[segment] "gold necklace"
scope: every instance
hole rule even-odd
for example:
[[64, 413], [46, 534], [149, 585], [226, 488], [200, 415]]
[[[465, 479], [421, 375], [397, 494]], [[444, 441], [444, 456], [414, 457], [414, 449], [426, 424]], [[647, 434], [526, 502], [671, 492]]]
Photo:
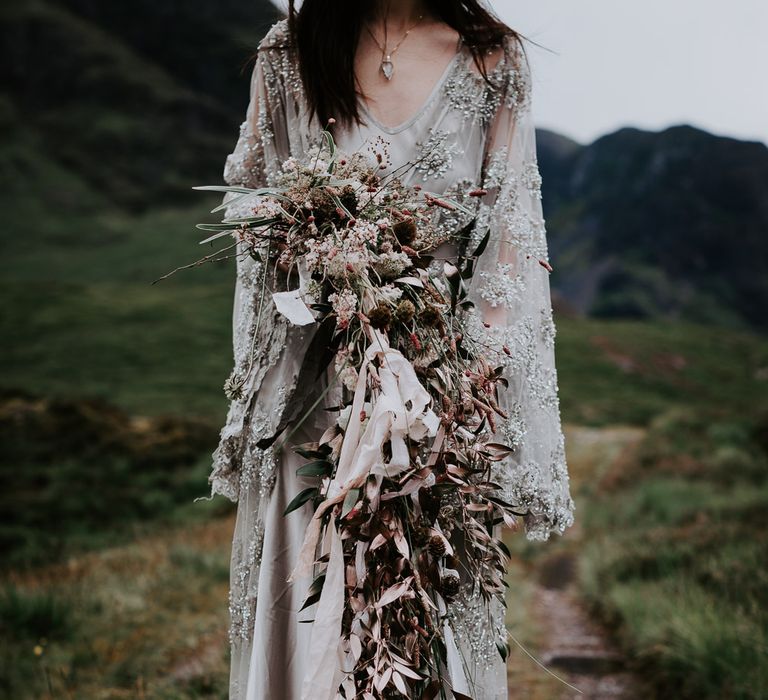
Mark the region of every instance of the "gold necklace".
[[384, 28], [385, 42], [384, 47], [380, 44], [366, 24], [366, 29], [375, 43], [382, 53], [382, 58], [380, 64], [380, 69], [386, 79], [391, 81], [394, 71], [394, 65], [392, 59], [393, 55], [411, 32], [423, 19], [423, 15], [420, 15], [414, 25], [408, 29], [400, 40], [390, 52], [387, 52], [386, 46], [387, 40], [387, 25], [385, 17]]

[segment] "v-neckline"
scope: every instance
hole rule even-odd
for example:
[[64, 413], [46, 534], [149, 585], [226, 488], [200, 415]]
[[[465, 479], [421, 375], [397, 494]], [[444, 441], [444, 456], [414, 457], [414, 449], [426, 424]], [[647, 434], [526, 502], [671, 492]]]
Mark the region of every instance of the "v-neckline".
[[405, 121], [395, 126], [387, 126], [378, 121], [371, 113], [365, 100], [360, 96], [358, 98], [358, 103], [360, 110], [371, 123], [382, 131], [388, 134], [396, 134], [408, 128], [420, 118], [430, 105], [447, 80], [463, 54], [463, 41], [460, 35], [457, 44], [456, 52], [449, 61], [420, 108], [410, 117]]

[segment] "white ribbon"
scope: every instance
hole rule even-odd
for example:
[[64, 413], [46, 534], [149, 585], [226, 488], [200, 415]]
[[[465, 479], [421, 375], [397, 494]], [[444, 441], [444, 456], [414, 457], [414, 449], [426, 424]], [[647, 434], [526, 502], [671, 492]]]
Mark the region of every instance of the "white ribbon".
[[[345, 432], [336, 473], [328, 488], [326, 499], [317, 509], [307, 529], [298, 561], [289, 581], [311, 574], [324, 515], [343, 501], [351, 489], [362, 487], [370, 474], [394, 477], [410, 468], [410, 458], [405, 438], [421, 440], [428, 435], [434, 438], [440, 421], [429, 407], [432, 398], [419, 381], [412, 365], [398, 350], [390, 348], [386, 336], [372, 329], [372, 338], [358, 375], [350, 418]], [[301, 700], [334, 700], [343, 674], [340, 667], [341, 623], [344, 605], [344, 566], [342, 542], [332, 520], [327, 531], [326, 544], [330, 537], [330, 553], [326, 576], [312, 628], [308, 669], [302, 688]], [[378, 393], [371, 397], [372, 410], [365, 431], [361, 434], [361, 416], [369, 374], [378, 378]], [[382, 447], [388, 439], [391, 446], [391, 459], [384, 463]], [[380, 361], [377, 368], [372, 363], [377, 357]]]

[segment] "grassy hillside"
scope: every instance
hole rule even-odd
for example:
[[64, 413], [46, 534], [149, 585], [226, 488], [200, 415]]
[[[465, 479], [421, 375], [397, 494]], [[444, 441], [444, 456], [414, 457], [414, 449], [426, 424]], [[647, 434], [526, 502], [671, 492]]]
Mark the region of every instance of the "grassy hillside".
[[581, 513], [585, 544], [581, 568], [582, 587], [598, 612], [618, 628], [623, 643], [657, 687], [660, 698], [757, 700], [768, 696], [768, 669], [764, 663], [768, 628], [768, 575], [765, 569], [768, 541], [763, 523], [768, 504], [768, 414], [754, 415], [748, 412], [730, 415], [674, 410], [656, 418], [640, 445], [616, 461], [596, 482]]
[[[16, 156], [33, 165], [40, 156], [66, 170], [68, 176], [87, 184], [93, 198], [143, 210], [163, 201], [191, 200], [190, 186], [220, 177], [224, 156], [232, 146], [247, 103], [249, 79], [247, 63], [260, 37], [276, 16], [270, 2], [226, 3], [187, 2], [183, 10], [163, 3], [135, 2], [102, 3], [70, 0], [34, 0], [4, 6], [0, 13], [0, 76], [4, 86], [0, 120], [13, 141], [23, 141], [29, 146]], [[3, 187], [33, 187], [37, 203], [46, 207], [72, 199], [42, 186], [28, 168], [4, 160], [0, 165]], [[86, 192], [72, 192], [80, 201]]]

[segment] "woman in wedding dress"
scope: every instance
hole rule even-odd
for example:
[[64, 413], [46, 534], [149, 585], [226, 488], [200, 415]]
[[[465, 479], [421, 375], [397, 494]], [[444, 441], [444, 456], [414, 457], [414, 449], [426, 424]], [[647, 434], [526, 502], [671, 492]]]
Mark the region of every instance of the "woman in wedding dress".
[[[299, 158], [318, 141], [319, 130], [328, 123], [341, 150], [384, 154], [383, 173], [409, 162], [418, 163], [403, 176], [404, 183], [455, 196], [481, 186], [488, 194], [473, 198], [475, 241], [490, 227], [490, 238], [471, 281], [470, 297], [475, 303], [477, 333], [505, 351], [509, 385], [502, 398], [509, 417], [497, 427], [505, 443], [516, 448], [496, 476], [506, 497], [526, 508], [524, 526], [528, 539], [544, 540], [572, 525], [573, 513], [560, 419], [546, 240], [531, 112], [529, 73], [520, 38], [475, 0], [305, 0], [300, 9], [274, 25], [260, 44], [251, 82], [251, 100], [237, 145], [225, 164], [225, 182], [255, 188], [273, 183], [282, 162], [292, 156]], [[295, 475], [304, 461], [290, 446], [319, 439], [328, 422], [335, 391], [325, 391], [332, 375], [316, 365], [322, 353], [312, 326], [294, 326], [273, 308], [257, 322], [262, 264], [244, 255], [238, 261], [233, 320], [235, 368], [225, 387], [231, 402], [210, 478], [212, 489], [238, 503], [232, 554], [230, 606], [232, 648], [230, 698], [237, 700], [333, 700], [313, 691], [312, 606], [300, 612], [310, 580], [289, 581], [311, 514], [308, 508], [282, 515], [291, 498], [316, 481]], [[506, 669], [496, 644], [506, 640], [502, 609], [484, 610], [481, 600], [466, 596], [449, 605], [449, 619], [461, 660], [448, 669], [453, 688], [477, 700], [507, 699]], [[456, 255], [458, 243], [450, 236], [470, 222], [445, 216], [445, 236], [434, 252], [436, 265]], [[290, 434], [287, 446], [275, 437]]]

